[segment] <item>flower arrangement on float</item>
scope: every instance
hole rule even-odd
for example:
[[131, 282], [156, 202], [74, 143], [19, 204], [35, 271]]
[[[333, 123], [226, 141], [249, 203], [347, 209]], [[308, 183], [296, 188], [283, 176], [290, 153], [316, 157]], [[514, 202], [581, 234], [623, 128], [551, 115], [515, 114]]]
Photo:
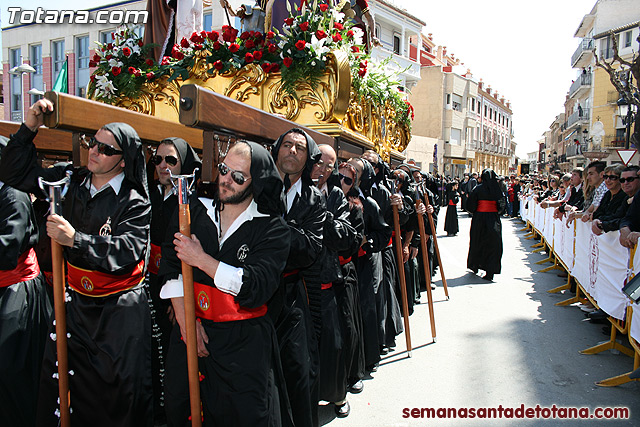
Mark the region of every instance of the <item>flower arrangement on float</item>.
[[272, 31], [265, 34], [255, 31], [241, 33], [233, 27], [223, 26], [221, 32], [215, 31], [194, 32], [188, 39], [184, 38], [172, 47], [170, 56], [166, 56], [158, 63], [149, 57], [154, 45], [144, 44], [141, 38], [128, 26], [121, 27], [113, 33], [113, 43], [98, 43], [97, 53], [91, 58], [90, 66], [95, 68], [89, 86], [89, 97], [115, 105], [121, 98], [138, 98], [146, 85], [163, 79], [168, 83], [177, 78], [188, 79], [197, 62], [206, 61], [208, 74], [213, 77], [232, 73], [250, 64], [259, 65], [265, 73], [280, 73], [283, 90], [296, 97], [296, 86], [303, 81], [315, 88], [327, 67], [330, 52], [340, 50], [348, 54], [351, 69], [352, 87], [355, 95], [364, 98], [380, 108], [389, 104], [396, 109], [396, 121], [410, 129], [414, 109], [398, 90], [397, 71], [392, 71], [389, 65], [392, 57], [375, 65], [364, 51], [362, 30], [333, 5], [316, 0], [311, 4], [305, 3], [296, 10], [289, 9], [289, 16], [284, 22], [282, 32]]

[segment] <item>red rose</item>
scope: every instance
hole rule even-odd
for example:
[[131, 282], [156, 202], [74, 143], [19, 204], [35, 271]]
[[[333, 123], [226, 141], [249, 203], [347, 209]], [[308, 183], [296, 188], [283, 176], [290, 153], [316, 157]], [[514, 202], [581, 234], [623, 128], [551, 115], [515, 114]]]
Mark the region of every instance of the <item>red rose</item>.
[[142, 74], [140, 70], [139, 69], [135, 69], [133, 74], [137, 77], [140, 77]]
[[99, 55], [98, 54], [94, 54], [93, 58], [92, 58], [94, 62], [95, 62], [99, 63], [101, 59]]
[[361, 52], [360, 51], [359, 47], [357, 46], [351, 46], [351, 48], [352, 52], [357, 53]]
[[229, 51], [233, 53], [235, 53], [239, 50], [240, 46], [236, 43], [231, 43], [233, 44], [229, 45]]
[[242, 40], [246, 40], [250, 38], [251, 37], [250, 33], [245, 31], [246, 32], [244, 32], [240, 35], [240, 39]]
[[247, 40], [245, 43], [245, 47], [248, 49], [253, 49], [255, 46], [255, 42], [252, 40]]
[[267, 39], [273, 39], [275, 37], [275, 33], [273, 31], [269, 31], [266, 36]]
[[254, 61], [254, 57], [251, 53], [247, 52], [245, 55], [245, 62], [249, 64], [253, 62]]
[[113, 50], [113, 45], [114, 47], [113, 43], [108, 43], [107, 45], [107, 49], [111, 50], [112, 48]]
[[269, 53], [275, 53], [277, 49], [277, 46], [274, 44], [270, 44], [269, 43], [268, 48]]
[[169, 65], [170, 63], [170, 57], [168, 56], [164, 56], [161, 61], [161, 65]]
[[217, 51], [218, 50], [221, 48], [221, 45], [219, 41], [215, 41], [213, 44], [213, 49]]
[[219, 33], [216, 31], [212, 31], [207, 33], [207, 38], [214, 41], [218, 40], [219, 36]]
[[148, 59], [145, 61], [148, 66], [152, 66], [154, 65], [154, 61], [153, 60], [149, 58], [150, 59]]
[[365, 67], [364, 69], [360, 69], [358, 72], [358, 74], [360, 77], [364, 77], [365, 76], [367, 71]]
[[97, 63], [95, 61], [91, 60], [89, 62], [89, 67], [96, 67], [97, 65]]
[[179, 49], [177, 45], [174, 45], [173, 49], [172, 50], [172, 55], [174, 59], [180, 60], [184, 59], [184, 55]]
[[271, 66], [270, 72], [278, 72], [280, 69], [280, 67], [278, 63], [272, 63]]
[[272, 65], [270, 63], [266, 62], [261, 64], [261, 67], [265, 73], [269, 73], [269, 72], [271, 69]]
[[328, 5], [326, 4], [321, 4], [320, 3], [319, 8], [322, 12], [326, 12], [328, 9]]
[[129, 74], [134, 74], [136, 70], [135, 67], [128, 67], [128, 70]]
[[306, 45], [306, 41], [304, 40], [299, 40], [295, 43], [295, 47], [300, 51], [304, 49]]
[[292, 25], [294, 21], [292, 17], [285, 19], [284, 22], [286, 25], [290, 26]]
[[354, 36], [354, 32], [351, 30], [349, 30], [346, 35], [348, 36], [346, 37], [350, 37], [350, 38]]
[[219, 71], [223, 69], [224, 65], [221, 60], [216, 60], [213, 65], [215, 69]]
[[139, 40], [138, 42], [138, 46], [141, 47], [143, 47], [144, 44], [142, 40]]
[[325, 31], [321, 30], [317, 30], [315, 34], [317, 39], [320, 40], [325, 39], [323, 38], [327, 37], [327, 33]]
[[180, 43], [180, 45], [184, 48], [188, 48], [190, 46], [189, 41], [185, 38], [183, 37]]
[[235, 41], [237, 37], [238, 32], [239, 31], [235, 29], [227, 26], [223, 33], [223, 40], [230, 43]]
[[203, 49], [203, 45], [199, 43], [195, 43], [197, 44], [194, 44], [194, 49], [197, 50], [201, 50]]
[[342, 41], [342, 37], [341, 34], [337, 33], [332, 37], [332, 38], [334, 42], [337, 42]]
[[112, 76], [118, 76], [121, 72], [121, 68], [119, 67], [114, 67], [111, 69], [111, 73], [114, 75]]
[[256, 61], [260, 61], [261, 60], [263, 55], [262, 51], [258, 50], [257, 50], [253, 52], [253, 57]]
[[335, 22], [334, 24], [334, 28], [338, 30], [343, 30], [344, 28], [343, 24], [338, 22]]
[[95, 82], [96, 77], [93, 73], [90, 77], [90, 80], [93, 82]]
[[299, 27], [301, 31], [307, 31], [309, 27], [309, 22], [304, 22], [300, 24]]
[[292, 65], [293, 61], [293, 59], [289, 57], [284, 57], [283, 60], [284, 65], [288, 68]]
[[152, 80], [155, 76], [156, 75], [152, 72], [148, 72], [147, 74], [146, 72], [146, 77], [148, 80]]
[[191, 35], [190, 39], [192, 42], [197, 43], [202, 43], [204, 40], [200, 34], [196, 32], [195, 32]]
[[106, 60], [108, 61], [113, 58], [113, 55], [110, 54], [106, 56], [105, 59]]

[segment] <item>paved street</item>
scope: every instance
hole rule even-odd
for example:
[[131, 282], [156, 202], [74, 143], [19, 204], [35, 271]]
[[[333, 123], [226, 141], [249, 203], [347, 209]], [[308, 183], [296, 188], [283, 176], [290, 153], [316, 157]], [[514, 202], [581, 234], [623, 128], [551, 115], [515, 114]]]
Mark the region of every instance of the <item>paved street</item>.
[[502, 260], [502, 274], [496, 276], [495, 283], [488, 283], [466, 270], [470, 220], [466, 213], [460, 213], [460, 233], [455, 237], [447, 237], [441, 228], [445, 219], [442, 209], [438, 234], [451, 299], [446, 301], [438, 273], [438, 289], [434, 292], [437, 342], [432, 344], [426, 293], [410, 320], [413, 345], [413, 358], [407, 359], [404, 334], [398, 338], [396, 351], [385, 356], [378, 371], [367, 381], [362, 394], [348, 396], [351, 406], [351, 415], [343, 420], [334, 417], [332, 405], [321, 408], [321, 424], [334, 426], [489, 425], [556, 425], [566, 422], [558, 420], [419, 419], [403, 418], [403, 408], [458, 408], [539, 406], [614, 407], [625, 406], [631, 409], [631, 419], [622, 421], [593, 420], [589, 425], [617, 425], [636, 426], [640, 424], [640, 386], [637, 382], [611, 388], [596, 387], [593, 382], [627, 372], [633, 368], [633, 360], [627, 356], [606, 352], [596, 355], [582, 355], [577, 352], [608, 339], [601, 329], [605, 325], [591, 324], [577, 307], [555, 307], [555, 303], [569, 297], [561, 294], [550, 294], [545, 291], [564, 283], [556, 272], [535, 273], [544, 267], [534, 263], [547, 257], [531, 251], [531, 246], [537, 241], [523, 239], [522, 222], [503, 218], [504, 254]]

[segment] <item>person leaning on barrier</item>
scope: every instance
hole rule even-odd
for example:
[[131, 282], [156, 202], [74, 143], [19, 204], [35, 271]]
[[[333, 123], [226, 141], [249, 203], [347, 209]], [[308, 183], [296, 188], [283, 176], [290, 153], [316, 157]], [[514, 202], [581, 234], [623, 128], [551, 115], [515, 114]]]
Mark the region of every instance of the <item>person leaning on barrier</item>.
[[[36, 148], [33, 141], [46, 113], [53, 111], [53, 103], [43, 98], [28, 109], [25, 121], [4, 150], [0, 170], [1, 180], [25, 191], [39, 194], [38, 177], [53, 182], [61, 179], [70, 171], [74, 171], [62, 206], [62, 215], [51, 214], [47, 221], [47, 234], [62, 247], [67, 266], [69, 300], [66, 304], [68, 340], [68, 366], [75, 374], [69, 376], [71, 403], [71, 424], [86, 426], [148, 426], [152, 424], [151, 319], [147, 296], [143, 288], [145, 264], [149, 243], [150, 208], [145, 163], [141, 142], [135, 130], [126, 123], [109, 123], [98, 130], [94, 137], [88, 138], [89, 152], [88, 165], [83, 168], [61, 163], [46, 170], [37, 165]], [[58, 382], [52, 374], [57, 371], [56, 342], [47, 340], [42, 368], [37, 416], [37, 426], [58, 426]]]
[[617, 230], [619, 227], [619, 221], [626, 213], [627, 202], [628, 195], [622, 190], [620, 181], [623, 165], [613, 165], [605, 168], [604, 173], [604, 181], [608, 189], [604, 195], [600, 204], [593, 214], [593, 219], [591, 227], [594, 234], [599, 235], [605, 232]]
[[[637, 244], [640, 236], [640, 190], [637, 190], [633, 197], [629, 207], [625, 216], [620, 223], [620, 238], [619, 240], [621, 245], [630, 248]], [[636, 176], [634, 177], [631, 171], [626, 170], [622, 173], [625, 178], [625, 183], [622, 184], [626, 186], [633, 182], [638, 187], [640, 187], [640, 183], [636, 184], [636, 182], [640, 180], [640, 170], [636, 170]]]
[[606, 163], [601, 161], [596, 161], [588, 164], [587, 175], [587, 179], [590, 187], [594, 189], [591, 195], [590, 202], [585, 199], [585, 209], [581, 218], [582, 222], [587, 222], [591, 220], [594, 212], [600, 205], [605, 194], [608, 190], [608, 187], [605, 182], [604, 177], [604, 172], [606, 167]]

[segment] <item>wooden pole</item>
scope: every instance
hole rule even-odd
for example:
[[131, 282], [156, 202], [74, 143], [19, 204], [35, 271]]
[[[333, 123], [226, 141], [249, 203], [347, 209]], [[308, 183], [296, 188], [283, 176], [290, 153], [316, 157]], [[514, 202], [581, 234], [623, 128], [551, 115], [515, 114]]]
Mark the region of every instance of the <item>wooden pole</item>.
[[393, 209], [393, 213], [395, 236], [396, 253], [398, 262], [398, 272], [400, 281], [400, 285], [405, 331], [406, 342], [408, 357], [412, 357], [412, 346], [411, 342], [407, 295], [406, 280], [404, 272], [404, 267], [402, 251], [402, 244], [400, 227], [399, 222], [399, 213], [397, 205], [392, 205]]
[[[185, 315], [186, 323], [186, 338], [188, 374], [191, 417], [191, 425], [194, 427], [201, 427], [202, 423], [198, 360], [197, 350], [196, 331], [195, 300], [194, 294], [193, 273], [192, 267], [184, 262], [182, 262], [182, 269], [184, 296]], [[191, 238], [190, 225], [190, 210], [188, 202], [188, 190], [185, 178], [178, 178], [179, 195], [179, 225], [180, 233]]]
[[[431, 285], [431, 275], [427, 253], [426, 234], [424, 223], [422, 216], [420, 214], [418, 221], [420, 236], [421, 249], [424, 268], [424, 272], [426, 280], [430, 320], [433, 342], [436, 342], [436, 333], [434, 309]], [[416, 209], [417, 211], [422, 204], [422, 200], [418, 199], [416, 203]]]
[[[433, 240], [434, 240], [435, 252], [437, 256], [438, 262], [440, 268], [441, 278], [443, 283], [445, 294], [448, 301], [450, 298], [448, 293], [448, 289], [440, 253], [437, 241], [436, 231], [434, 222], [432, 216], [432, 214], [427, 211], [427, 214], [429, 222]], [[425, 192], [425, 202], [427, 209], [430, 204], [428, 198]]]

